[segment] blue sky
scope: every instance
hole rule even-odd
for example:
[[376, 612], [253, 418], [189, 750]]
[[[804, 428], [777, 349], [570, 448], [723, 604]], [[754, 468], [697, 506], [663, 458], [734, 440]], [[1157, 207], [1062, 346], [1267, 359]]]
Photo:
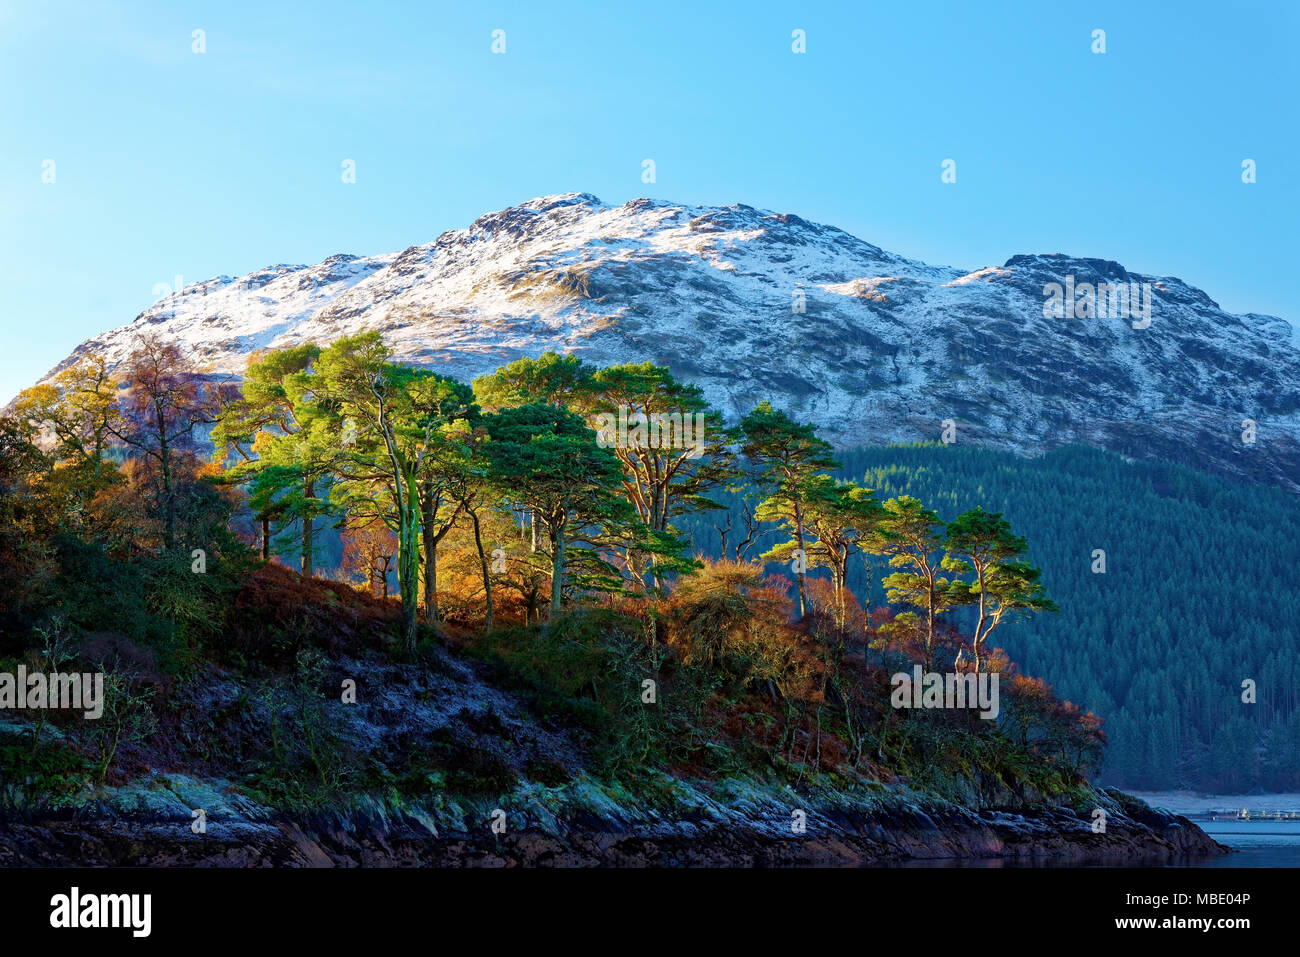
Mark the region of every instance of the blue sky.
[[[1140, 272], [1182, 277], [1231, 310], [1273, 313], [1300, 325], [1294, 292], [1300, 198], [1297, 119], [1299, 5], [1292, 3], [675, 3], [239, 3], [0, 3], [0, 403], [33, 382], [86, 337], [128, 322], [153, 301], [155, 284], [244, 273], [275, 262], [314, 263], [336, 252], [371, 254], [404, 248], [533, 196], [576, 189], [618, 204], [641, 195], [698, 204], [746, 203], [830, 223], [903, 255], [974, 269], [1028, 251], [1113, 258]], [[1241, 183], [1241, 162], [1256, 160], [1257, 183]], [[805, 30], [807, 53], [791, 53], [791, 31]], [[957, 183], [941, 183], [941, 163], [956, 160]], [[657, 183], [640, 181], [644, 158], [656, 161]], [[1091, 53], [1094, 29], [1106, 31], [1106, 54]], [[356, 184], [340, 181], [345, 158], [356, 161]], [[495, 29], [505, 30], [506, 54], [490, 52]], [[206, 53], [191, 52], [195, 29], [205, 30]], [[41, 182], [46, 159], [55, 160], [55, 182]]]

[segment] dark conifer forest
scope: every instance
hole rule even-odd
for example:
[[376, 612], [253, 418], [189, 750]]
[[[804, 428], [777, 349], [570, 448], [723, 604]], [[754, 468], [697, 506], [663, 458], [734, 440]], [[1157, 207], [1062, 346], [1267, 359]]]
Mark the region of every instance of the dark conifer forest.
[[[1057, 615], [1036, 615], [999, 638], [1024, 671], [1049, 680], [1059, 695], [1104, 717], [1108, 746], [1101, 779], [1124, 787], [1151, 789], [1191, 788], [1222, 793], [1300, 789], [1300, 544], [1300, 503], [1284, 491], [1236, 483], [1177, 465], [1126, 459], [1113, 453], [1078, 446], [1055, 449], [1035, 459], [971, 446], [933, 444], [840, 451], [840, 472], [885, 497], [913, 494], [949, 519], [974, 506], [1003, 513], [1030, 542], [1029, 556], [1043, 569], [1042, 582], [1062, 610]], [[711, 554], [721, 547], [713, 519], [691, 524]], [[864, 595], [868, 556], [850, 566], [849, 588]], [[1241, 707], [1242, 681], [1251, 679], [1260, 691], [1254, 706]], [[1096, 548], [1105, 552], [1105, 572], [1094, 571]], [[968, 628], [968, 617], [956, 609], [947, 619]], [[872, 605], [884, 598], [873, 579]], [[743, 507], [734, 503], [738, 523], [743, 523]]]

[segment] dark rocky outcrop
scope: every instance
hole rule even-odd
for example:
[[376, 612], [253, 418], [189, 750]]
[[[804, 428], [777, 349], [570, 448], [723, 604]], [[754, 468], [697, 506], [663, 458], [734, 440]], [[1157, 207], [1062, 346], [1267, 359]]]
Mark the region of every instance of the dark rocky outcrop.
[[[1105, 833], [1093, 833], [1091, 816], [1064, 806], [1039, 803], [1014, 811], [991, 809], [975, 812], [954, 805], [888, 792], [854, 806], [850, 795], [834, 794], [829, 799], [801, 800], [800, 796], [733, 784], [731, 793], [707, 796], [703, 790], [688, 790], [675, 808], [609, 804], [608, 794], [587, 783], [554, 813], [545, 806], [556, 794], [538, 791], [507, 801], [506, 833], [497, 836], [490, 828], [495, 809], [479, 801], [448, 802], [439, 809], [379, 807], [286, 818], [246, 805], [211, 816], [205, 834], [194, 834], [184, 807], [156, 805], [143, 814], [111, 818], [74, 816], [0, 825], [0, 866], [350, 867], [355, 866], [444, 867], [711, 867], [886, 866], [912, 863], [986, 865], [1158, 865], [1228, 852], [1186, 818], [1156, 809], [1110, 788], [1095, 795], [1107, 812]], [[806, 808], [806, 833], [793, 833], [791, 806]]]

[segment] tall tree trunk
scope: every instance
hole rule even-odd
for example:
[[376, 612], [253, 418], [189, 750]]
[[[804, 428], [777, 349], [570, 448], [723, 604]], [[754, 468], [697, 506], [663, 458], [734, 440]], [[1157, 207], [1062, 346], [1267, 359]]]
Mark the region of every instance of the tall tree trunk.
[[270, 549], [270, 530], [269, 532], [270, 521], [269, 516], [263, 515], [261, 519], [261, 557], [264, 562], [269, 561]]
[[302, 518], [303, 526], [300, 567], [302, 576], [310, 579], [314, 574], [313, 556], [314, 546], [314, 521], [313, 508], [309, 503], [315, 498], [314, 491], [314, 484], [310, 482], [305, 482], [303, 490], [304, 505]]
[[565, 551], [564, 516], [552, 525], [552, 575], [551, 620], [557, 619], [561, 610], [563, 571], [564, 567]]
[[421, 523], [425, 562], [424, 571], [425, 617], [428, 622], [440, 623], [437, 599], [437, 551], [439, 543], [452, 530], [464, 507], [463, 503], [457, 503], [456, 507], [441, 529], [437, 529], [438, 511], [443, 502], [442, 493], [435, 495], [427, 494], [421, 498]]
[[[660, 484], [656, 482], [653, 487], [650, 524], [652, 529], [659, 532], [666, 532], [668, 523], [666, 493]], [[664, 585], [663, 574], [660, 569], [658, 556], [652, 553], [649, 557], [650, 575], [653, 586], [657, 590]]]
[[926, 644], [927, 670], [932, 670], [934, 658], [933, 654], [935, 619], [935, 607], [937, 599], [933, 572], [928, 579], [927, 606], [927, 631]]
[[474, 531], [475, 541], [480, 563], [486, 596], [486, 633], [491, 635], [494, 625], [494, 611], [492, 587], [488, 563], [482, 543], [480, 525], [477, 509], [473, 509], [468, 511], [471, 517]]
[[406, 501], [401, 505], [398, 564], [399, 586], [403, 616], [405, 650], [408, 656], [414, 658], [418, 635], [419, 541], [419, 505], [413, 485], [409, 482]]
[[806, 616], [805, 575], [803, 569], [806, 564], [806, 554], [802, 520], [802, 510], [796, 493], [793, 501], [795, 514], [795, 529], [800, 558], [796, 572], [798, 591], [800, 615], [801, 620]]
[[836, 558], [832, 569], [833, 583], [833, 597], [835, 605], [836, 627], [841, 636], [845, 628], [846, 620], [845, 584], [847, 574], [847, 558], [842, 566], [839, 562]]

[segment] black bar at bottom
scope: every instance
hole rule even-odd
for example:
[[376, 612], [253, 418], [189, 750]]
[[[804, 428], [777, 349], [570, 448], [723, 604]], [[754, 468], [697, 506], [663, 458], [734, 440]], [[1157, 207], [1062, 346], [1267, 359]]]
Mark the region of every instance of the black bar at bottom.
[[[246, 944], [261, 941], [329, 945], [390, 942], [403, 933], [434, 942], [450, 928], [495, 947], [512, 940], [535, 947], [549, 940], [589, 949], [601, 941], [674, 947], [686, 936], [736, 944], [745, 939], [771, 945], [775, 933], [853, 939], [947, 948], [966, 934], [1052, 933], [1052, 940], [1181, 942], [1196, 936], [1228, 946], [1256, 932], [1282, 934], [1295, 925], [1295, 869], [951, 868], [733, 870], [385, 869], [291, 870], [80, 869], [0, 870], [0, 921], [6, 943], [76, 935], [82, 942]], [[51, 925], [81, 923], [82, 913], [91, 921], [117, 922], [126, 926], [93, 928]], [[148, 936], [143, 936], [144, 899], [116, 895], [148, 895]], [[73, 887], [81, 913], [72, 920]]]

